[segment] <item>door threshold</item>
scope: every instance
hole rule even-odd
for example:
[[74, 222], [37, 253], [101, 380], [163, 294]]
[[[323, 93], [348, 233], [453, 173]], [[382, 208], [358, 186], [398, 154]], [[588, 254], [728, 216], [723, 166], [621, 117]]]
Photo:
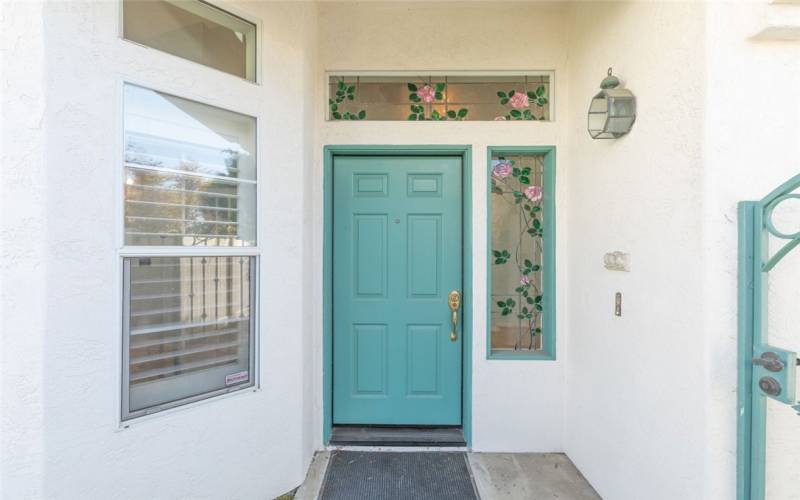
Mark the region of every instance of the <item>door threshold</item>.
[[445, 447], [459, 448], [467, 446], [461, 427], [415, 427], [411, 426], [405, 427], [391, 426], [361, 426], [347, 425], [347, 426], [333, 426], [330, 442], [331, 446], [405, 447]]
[[339, 451], [374, 452], [401, 453], [442, 452], [459, 453], [470, 453], [472, 450], [465, 446], [366, 446], [344, 445], [329, 445], [324, 448], [328, 452]]

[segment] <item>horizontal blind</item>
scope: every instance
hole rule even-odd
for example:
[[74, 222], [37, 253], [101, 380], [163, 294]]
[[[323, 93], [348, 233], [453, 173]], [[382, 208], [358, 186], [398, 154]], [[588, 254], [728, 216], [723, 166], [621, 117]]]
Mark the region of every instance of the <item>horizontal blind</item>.
[[128, 342], [128, 373], [131, 411], [229, 387], [232, 375], [237, 383], [251, 383], [251, 328], [253, 320], [251, 281], [254, 258], [242, 256], [215, 256], [211, 257], [138, 257], [129, 259], [128, 274], [129, 297], [127, 306]]

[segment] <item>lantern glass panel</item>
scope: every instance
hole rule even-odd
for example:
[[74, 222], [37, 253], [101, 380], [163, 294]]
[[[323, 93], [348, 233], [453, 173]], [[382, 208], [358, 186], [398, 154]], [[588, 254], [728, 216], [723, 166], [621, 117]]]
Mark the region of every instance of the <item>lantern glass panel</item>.
[[608, 114], [606, 113], [607, 107], [606, 100], [603, 98], [594, 98], [591, 103], [588, 115], [588, 129], [593, 135], [601, 131], [605, 128]]
[[607, 114], [588, 114], [588, 130], [592, 132], [598, 132], [604, 130], [606, 123]]
[[623, 134], [627, 133], [630, 129], [633, 123], [634, 119], [632, 116], [616, 117], [608, 117], [608, 120], [606, 130], [614, 134]]
[[634, 102], [632, 97], [628, 96], [621, 96], [619, 97], [609, 97], [609, 115], [613, 117], [629, 117], [634, 115]]
[[593, 98], [590, 104], [589, 113], [607, 113], [608, 109], [608, 105], [604, 94], [602, 93]]

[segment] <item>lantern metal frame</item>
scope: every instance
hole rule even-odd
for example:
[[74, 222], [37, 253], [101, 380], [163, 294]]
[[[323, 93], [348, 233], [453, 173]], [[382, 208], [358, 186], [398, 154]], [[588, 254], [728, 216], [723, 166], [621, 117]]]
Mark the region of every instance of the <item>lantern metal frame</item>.
[[630, 90], [620, 86], [620, 80], [612, 74], [612, 68], [609, 67], [607, 77], [603, 79], [600, 86], [602, 90], [592, 98], [587, 116], [587, 129], [592, 139], [615, 139], [626, 135], [631, 129], [636, 119], [636, 98]]

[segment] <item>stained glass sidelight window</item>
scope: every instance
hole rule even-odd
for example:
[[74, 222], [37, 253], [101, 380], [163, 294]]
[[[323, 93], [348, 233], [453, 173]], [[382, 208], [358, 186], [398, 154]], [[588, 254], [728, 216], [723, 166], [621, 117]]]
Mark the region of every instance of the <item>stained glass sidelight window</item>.
[[546, 306], [552, 299], [552, 283], [546, 283], [547, 269], [551, 264], [547, 238], [552, 238], [552, 228], [546, 228], [547, 221], [552, 219], [550, 202], [553, 194], [547, 191], [552, 184], [546, 153], [494, 153], [491, 157], [490, 174], [490, 198], [491, 264], [490, 355], [541, 354], [552, 353], [551, 339], [545, 333], [549, 326]]
[[539, 72], [526, 74], [479, 75], [397, 75], [387, 76], [332, 74], [328, 76], [328, 120], [439, 121], [517, 121], [550, 120], [551, 74]]

